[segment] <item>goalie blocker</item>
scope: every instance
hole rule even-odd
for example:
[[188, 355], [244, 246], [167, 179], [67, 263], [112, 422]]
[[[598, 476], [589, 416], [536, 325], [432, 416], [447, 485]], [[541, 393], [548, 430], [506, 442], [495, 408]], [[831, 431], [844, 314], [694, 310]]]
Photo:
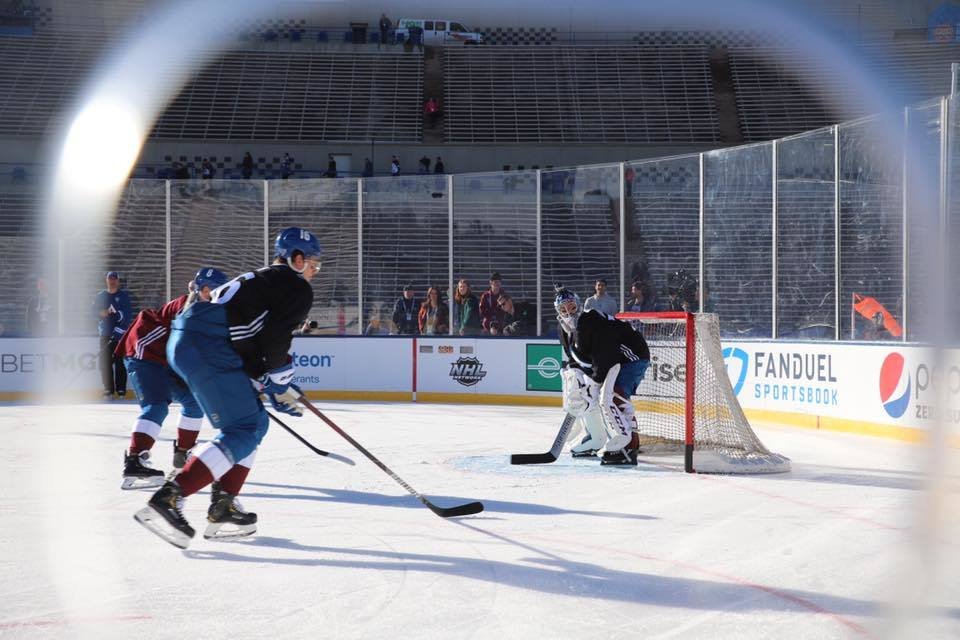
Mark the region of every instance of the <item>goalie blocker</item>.
[[685, 471], [705, 473], [777, 473], [790, 471], [790, 459], [768, 450], [753, 431], [737, 400], [727, 376], [721, 348], [718, 316], [712, 313], [696, 314], [682, 312], [624, 312], [615, 317], [629, 322], [644, 335], [653, 357], [650, 367], [634, 395], [641, 450], [646, 454], [683, 452]]

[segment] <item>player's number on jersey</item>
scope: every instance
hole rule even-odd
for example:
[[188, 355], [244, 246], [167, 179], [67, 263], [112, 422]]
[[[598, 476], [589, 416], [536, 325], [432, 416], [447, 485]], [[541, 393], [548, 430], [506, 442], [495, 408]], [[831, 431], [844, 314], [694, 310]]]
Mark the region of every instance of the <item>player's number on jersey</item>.
[[214, 290], [211, 294], [211, 302], [218, 304], [225, 304], [230, 301], [240, 287], [243, 281], [252, 279], [255, 275], [253, 272], [246, 272]]

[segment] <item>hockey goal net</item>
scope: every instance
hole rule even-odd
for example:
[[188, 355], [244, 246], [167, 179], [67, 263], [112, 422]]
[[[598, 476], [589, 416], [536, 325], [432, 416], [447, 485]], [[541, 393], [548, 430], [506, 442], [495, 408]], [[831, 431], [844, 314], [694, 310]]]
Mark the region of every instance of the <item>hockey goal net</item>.
[[643, 334], [650, 348], [651, 363], [633, 398], [639, 430], [641, 455], [683, 453], [686, 472], [725, 473], [775, 473], [790, 471], [790, 460], [767, 449], [753, 431], [736, 398], [727, 375], [721, 347], [717, 314], [693, 314], [682, 312], [626, 312], [617, 315]]

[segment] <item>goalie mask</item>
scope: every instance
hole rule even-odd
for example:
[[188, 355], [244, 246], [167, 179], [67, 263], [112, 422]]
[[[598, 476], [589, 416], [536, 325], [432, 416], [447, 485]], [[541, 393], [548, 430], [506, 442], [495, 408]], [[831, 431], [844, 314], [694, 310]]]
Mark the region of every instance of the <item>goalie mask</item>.
[[557, 286], [557, 293], [554, 304], [560, 324], [569, 331], [575, 331], [577, 321], [582, 311], [582, 306], [579, 296], [574, 292], [562, 287]]

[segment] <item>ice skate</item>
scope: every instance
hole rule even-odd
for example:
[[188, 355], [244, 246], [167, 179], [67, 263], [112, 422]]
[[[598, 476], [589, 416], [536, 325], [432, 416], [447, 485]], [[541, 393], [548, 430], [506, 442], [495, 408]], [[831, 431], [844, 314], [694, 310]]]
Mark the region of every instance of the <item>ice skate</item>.
[[579, 451], [571, 450], [571, 457], [576, 458], [596, 458], [597, 456], [598, 450], [594, 449], [587, 449], [589, 450]]
[[135, 520], [162, 539], [179, 548], [186, 549], [195, 534], [194, 530], [185, 519], [182, 513], [183, 497], [181, 489], [176, 483], [166, 482], [151, 498], [146, 507], [137, 512], [134, 516]]
[[182, 470], [185, 465], [191, 450], [178, 448], [176, 440], [173, 444], [173, 452], [172, 469], [167, 475], [166, 480], [173, 480]]
[[150, 451], [143, 451], [138, 454], [124, 453], [124, 468], [121, 489], [126, 490], [159, 487], [165, 482], [164, 474], [161, 470], [152, 468], [149, 464]]
[[637, 459], [639, 452], [639, 438], [635, 431], [631, 436], [630, 442], [623, 448], [604, 452], [601, 461], [601, 465], [608, 466], [637, 466]]
[[601, 459], [601, 465], [606, 466], [637, 466], [637, 458], [638, 450], [634, 449], [625, 448], [614, 451], [605, 451]]
[[208, 524], [203, 538], [212, 539], [236, 538], [251, 535], [256, 532], [257, 514], [250, 512], [246, 512], [234, 495], [222, 491], [218, 483], [213, 483], [211, 491], [211, 505], [208, 511]]

